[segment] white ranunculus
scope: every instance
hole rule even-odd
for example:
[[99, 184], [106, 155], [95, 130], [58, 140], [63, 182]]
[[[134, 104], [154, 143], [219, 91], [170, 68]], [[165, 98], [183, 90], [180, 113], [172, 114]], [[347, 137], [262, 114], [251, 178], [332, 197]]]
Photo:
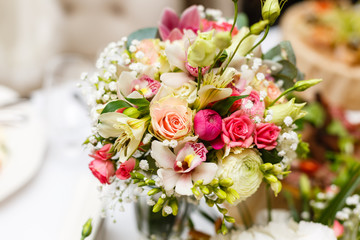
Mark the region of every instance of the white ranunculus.
[[249, 197], [256, 192], [262, 181], [263, 175], [260, 169], [260, 165], [262, 164], [262, 160], [258, 153], [254, 150], [250, 149], [245, 149], [238, 154], [232, 153], [231, 152], [228, 156], [221, 160], [217, 174], [221, 178], [231, 178], [234, 182], [232, 188], [236, 190], [240, 196], [240, 198], [235, 204]]

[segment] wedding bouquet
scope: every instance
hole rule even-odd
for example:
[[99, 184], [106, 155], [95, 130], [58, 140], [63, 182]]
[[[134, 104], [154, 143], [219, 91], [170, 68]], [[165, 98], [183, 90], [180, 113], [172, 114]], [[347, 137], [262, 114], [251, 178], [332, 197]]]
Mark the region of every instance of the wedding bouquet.
[[[90, 147], [92, 160], [89, 165], [90, 169], [103, 185], [103, 189], [112, 189], [111, 202], [113, 208], [116, 203], [122, 208], [123, 201], [134, 199], [132, 193], [146, 190], [151, 199], [147, 203], [153, 206], [153, 212], [162, 212], [163, 216], [176, 215], [178, 211], [178, 198], [185, 196], [198, 200], [204, 199], [209, 206], [215, 206], [224, 215], [221, 229], [222, 233], [227, 233], [225, 221], [234, 222], [234, 218], [228, 215], [223, 203], [236, 204], [252, 195], [263, 181], [269, 185], [276, 195], [282, 190], [281, 179], [289, 173], [290, 163], [302, 149], [294, 122], [304, 116], [303, 103], [298, 103], [293, 99], [287, 100], [286, 95], [295, 91], [303, 91], [322, 80], [302, 80], [302, 75], [297, 69], [294, 55], [289, 42], [284, 42], [263, 55], [259, 46], [266, 37], [270, 27], [278, 17], [284, 1], [268, 0], [262, 2], [262, 20], [249, 27], [243, 27], [237, 16], [237, 1], [233, 0], [236, 14], [233, 20], [225, 20], [217, 10], [206, 10], [201, 6], [193, 6], [185, 10], [180, 17], [171, 9], [164, 9], [158, 28], [148, 28], [137, 31], [117, 42], [109, 44], [101, 54], [96, 64], [98, 71], [90, 77], [84, 73], [82, 86], [91, 108], [93, 123], [93, 133], [84, 143]], [[264, 31], [263, 37], [257, 41], [259, 34]]]

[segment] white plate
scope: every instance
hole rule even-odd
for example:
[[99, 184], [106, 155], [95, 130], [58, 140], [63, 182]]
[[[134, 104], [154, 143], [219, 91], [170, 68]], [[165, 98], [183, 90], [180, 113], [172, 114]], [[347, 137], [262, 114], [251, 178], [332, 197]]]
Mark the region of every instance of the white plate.
[[40, 166], [44, 156], [46, 144], [44, 125], [32, 107], [31, 102], [26, 102], [10, 108], [5, 109], [7, 110], [0, 110], [0, 116], [2, 111], [6, 111], [8, 114], [11, 110], [16, 114], [23, 114], [26, 119], [25, 121], [17, 122], [10, 126], [5, 126], [4, 129], [5, 146], [7, 150], [5, 163], [0, 172], [0, 202], [12, 194], [28, 182], [36, 173]]

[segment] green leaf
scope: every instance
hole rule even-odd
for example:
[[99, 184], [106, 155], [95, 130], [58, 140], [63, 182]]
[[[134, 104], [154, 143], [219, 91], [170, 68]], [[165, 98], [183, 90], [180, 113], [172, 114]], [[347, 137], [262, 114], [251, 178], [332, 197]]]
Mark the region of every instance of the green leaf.
[[127, 45], [127, 49], [130, 46], [132, 41], [135, 40], [135, 39], [140, 41], [146, 39], [153, 39], [157, 37], [157, 33], [158, 29], [156, 27], [153, 27], [149, 28], [144, 28], [136, 31], [132, 33], [128, 36]]
[[101, 114], [109, 112], [114, 112], [119, 109], [121, 108], [125, 108], [132, 107], [130, 104], [125, 101], [121, 100], [116, 100], [118, 101], [113, 101], [108, 103], [105, 107], [101, 113]]
[[298, 221], [299, 223], [300, 219], [297, 209], [295, 205], [293, 196], [292, 195], [289, 191], [285, 190], [284, 189], [283, 194], [285, 198], [292, 217], [297, 223]]
[[247, 15], [244, 13], [238, 13], [237, 17], [236, 24], [237, 29], [242, 29], [240, 28], [245, 27], [249, 26], [249, 21]]
[[229, 111], [234, 102], [240, 99], [248, 97], [248, 95], [245, 95], [241, 96], [231, 96], [223, 100], [219, 101], [213, 105], [212, 109], [217, 112], [222, 116], [225, 116]]
[[283, 66], [281, 67], [283, 67], [281, 71], [273, 75], [278, 81], [280, 79], [284, 81], [284, 83], [283, 87], [286, 89], [287, 89], [293, 86], [295, 82], [294, 80], [297, 76], [298, 71], [295, 65], [293, 65], [290, 61], [286, 60], [281, 60], [277, 62]]
[[325, 119], [325, 113], [324, 109], [320, 103], [313, 103], [308, 105], [303, 108], [307, 113], [304, 118], [304, 120], [309, 122], [318, 128], [323, 126]]
[[278, 45], [271, 49], [266, 53], [263, 56], [264, 59], [274, 60], [277, 61], [280, 59], [287, 60], [294, 65], [296, 65], [296, 58], [292, 47], [290, 42], [288, 41], [283, 41]]
[[345, 204], [346, 198], [353, 194], [354, 191], [359, 187], [360, 183], [360, 166], [358, 165], [349, 170], [349, 178], [343, 186], [340, 186], [340, 192], [331, 200], [329, 204], [321, 213], [317, 221], [325, 225], [331, 225], [333, 222], [335, 218], [336, 213], [341, 209], [343, 208]]
[[148, 107], [150, 104], [150, 102], [145, 98], [125, 98], [127, 101], [139, 107]]
[[259, 149], [259, 150], [261, 154], [261, 158], [262, 158], [264, 163], [268, 163], [267, 162], [274, 164], [281, 162], [282, 158], [283, 157], [278, 156], [278, 151], [275, 149], [274, 149], [270, 151], [263, 149]]

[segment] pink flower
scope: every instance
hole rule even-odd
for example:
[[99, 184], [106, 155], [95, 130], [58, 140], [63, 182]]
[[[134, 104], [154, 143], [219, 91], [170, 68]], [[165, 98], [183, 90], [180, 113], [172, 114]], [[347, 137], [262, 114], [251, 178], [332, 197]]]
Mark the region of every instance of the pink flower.
[[270, 150], [274, 149], [277, 145], [277, 139], [280, 132], [280, 128], [273, 123], [261, 123], [256, 125], [255, 136], [255, 143], [257, 147], [257, 148], [261, 149]]
[[130, 172], [134, 169], [136, 162], [136, 160], [134, 158], [130, 158], [119, 166], [119, 168], [116, 172], [117, 179], [118, 178], [122, 180], [125, 180], [131, 177]]
[[253, 134], [255, 127], [254, 123], [247, 115], [242, 113], [242, 111], [238, 111], [231, 114], [228, 118], [223, 119], [222, 126], [222, 139], [227, 146], [231, 148], [236, 147], [249, 148], [253, 141]]
[[217, 138], [221, 132], [222, 124], [222, 118], [216, 111], [209, 109], [198, 111], [194, 118], [194, 126], [195, 134], [197, 134], [198, 135], [200, 139], [207, 141], [211, 141]]
[[167, 97], [162, 99], [150, 105], [150, 112], [152, 128], [156, 136], [160, 139], [166, 139], [173, 140], [180, 139], [184, 137], [190, 133], [192, 129], [192, 113], [191, 109], [187, 106], [188, 104], [186, 100], [174, 97]]
[[160, 82], [157, 81], [152, 79], [148, 76], [147, 75], [143, 75], [138, 79], [133, 80], [131, 83], [132, 92], [134, 91], [138, 91], [146, 98], [150, 98], [154, 96], [158, 91], [161, 85]]
[[103, 184], [110, 184], [109, 180], [110, 178], [111, 177], [115, 175], [115, 170], [113, 162], [109, 160], [103, 161], [105, 160], [100, 160], [96, 159], [91, 162], [90, 161], [89, 167], [95, 177]]
[[154, 39], [143, 39], [145, 40], [141, 40], [139, 45], [137, 47], [138, 51], [140, 51], [144, 53], [144, 56], [141, 60], [140, 58], [139, 61], [147, 65], [151, 65], [158, 61], [159, 55], [160, 50]]
[[107, 144], [105, 145], [100, 149], [96, 151], [95, 152], [94, 154], [90, 155], [88, 155], [92, 157], [96, 160], [100, 160], [104, 161], [109, 160], [112, 156], [113, 154], [109, 152], [112, 146], [111, 144]]
[[[192, 67], [187, 61], [185, 64], [186, 71], [187, 70], [192, 76], [197, 77], [198, 77], [198, 69], [194, 67]], [[209, 70], [210, 66], [206, 66], [208, 67], [202, 67], [202, 74], [204, 74]]]
[[[242, 99], [238, 99], [240, 100], [236, 100], [232, 105], [229, 111], [232, 112], [236, 111], [240, 109], [242, 104]], [[241, 95], [239, 91], [237, 89], [233, 88], [232, 87], [232, 91], [233, 91], [231, 95], [232, 96], [239, 96]]]
[[267, 88], [267, 95], [270, 99], [271, 100], [275, 100], [279, 95], [280, 97], [281, 92], [279, 88], [272, 82], [269, 82], [269, 84]]
[[188, 142], [185, 145], [178, 153], [174, 153], [167, 147], [158, 141], [152, 141], [151, 155], [156, 161], [160, 168], [157, 172], [164, 186], [164, 189], [168, 191], [175, 188], [175, 192], [181, 195], [192, 195], [193, 181], [203, 180], [205, 185], [211, 182], [215, 176], [218, 166], [214, 163], [206, 163], [206, 153], [208, 152], [202, 143]]
[[[225, 22], [217, 23], [219, 22], [214, 21], [210, 21], [206, 19], [201, 19], [201, 27], [203, 32], [212, 31], [210, 30], [214, 29], [217, 31], [225, 31], [230, 32], [232, 27], [232, 24]], [[232, 36], [234, 36], [238, 33], [238, 29], [235, 27], [232, 33]]]
[[338, 238], [342, 236], [344, 232], [344, 227], [339, 221], [335, 220], [334, 222], [333, 229], [336, 237]]
[[256, 116], [263, 117], [265, 110], [265, 105], [264, 101], [260, 101], [260, 97], [258, 92], [253, 90], [247, 98], [242, 99], [242, 103], [241, 108], [243, 112], [252, 117]]
[[168, 40], [172, 41], [182, 39], [183, 35], [183, 29], [190, 29], [196, 33], [200, 26], [200, 15], [198, 11], [197, 6], [191, 6], [185, 10], [179, 20], [179, 18], [174, 10], [167, 8], [163, 11], [159, 27], [159, 31], [162, 41]]

